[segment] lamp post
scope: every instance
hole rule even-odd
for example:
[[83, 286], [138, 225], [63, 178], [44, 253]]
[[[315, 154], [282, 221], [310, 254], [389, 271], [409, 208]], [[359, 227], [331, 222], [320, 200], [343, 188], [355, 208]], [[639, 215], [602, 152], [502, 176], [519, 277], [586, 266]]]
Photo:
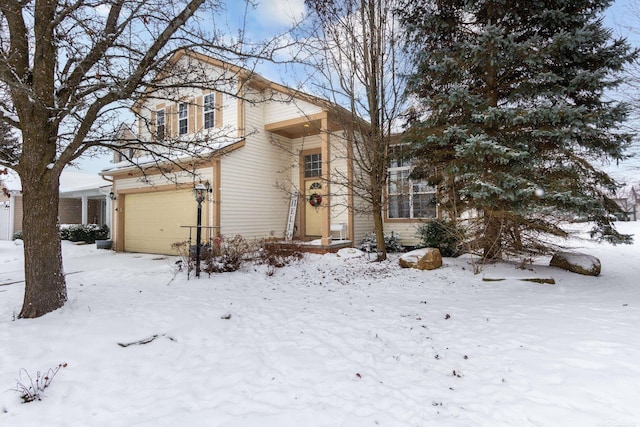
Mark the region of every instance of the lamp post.
[[200, 278], [200, 269], [201, 233], [202, 211], [202, 203], [205, 199], [207, 191], [207, 188], [201, 182], [194, 187], [194, 195], [198, 205], [197, 208], [197, 216], [196, 239], [196, 277]]

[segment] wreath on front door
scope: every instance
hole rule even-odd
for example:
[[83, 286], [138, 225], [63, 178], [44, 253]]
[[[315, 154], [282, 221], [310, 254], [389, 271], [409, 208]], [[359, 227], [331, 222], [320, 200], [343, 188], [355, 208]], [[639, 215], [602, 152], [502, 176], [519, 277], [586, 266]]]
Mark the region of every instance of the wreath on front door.
[[322, 201], [322, 197], [320, 194], [316, 193], [312, 193], [309, 198], [309, 204], [313, 207], [317, 207], [321, 205]]

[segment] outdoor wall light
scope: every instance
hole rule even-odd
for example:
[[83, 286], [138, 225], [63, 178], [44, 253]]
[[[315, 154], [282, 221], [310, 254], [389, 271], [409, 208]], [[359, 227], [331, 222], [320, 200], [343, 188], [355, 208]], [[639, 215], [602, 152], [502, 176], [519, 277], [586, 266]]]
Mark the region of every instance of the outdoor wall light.
[[194, 186], [194, 196], [197, 203], [197, 217], [196, 240], [196, 277], [200, 278], [200, 265], [201, 243], [202, 206], [202, 202], [205, 200], [208, 189], [206, 186], [201, 183]]
[[198, 203], [199, 204], [203, 202], [205, 198], [208, 191], [207, 187], [204, 184], [200, 183], [194, 187], [194, 194], [195, 198]]
[[116, 196], [112, 190], [109, 194], [110, 201], [111, 200], [113, 201], [116, 200]]

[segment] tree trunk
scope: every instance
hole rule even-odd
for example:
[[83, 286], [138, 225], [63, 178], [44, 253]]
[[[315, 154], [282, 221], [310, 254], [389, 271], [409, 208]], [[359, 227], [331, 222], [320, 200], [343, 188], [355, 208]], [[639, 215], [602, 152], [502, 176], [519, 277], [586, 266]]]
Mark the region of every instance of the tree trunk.
[[374, 195], [372, 206], [374, 224], [374, 228], [376, 237], [376, 250], [377, 254], [376, 259], [378, 261], [383, 261], [387, 259], [386, 245], [385, 245], [383, 221], [383, 210], [381, 198], [381, 194], [377, 191], [373, 191]]
[[58, 225], [59, 178], [55, 172], [47, 170], [39, 180], [27, 179], [22, 178], [23, 204], [23, 224], [25, 279], [25, 295], [22, 309], [19, 318], [32, 318], [39, 317], [63, 306], [67, 299], [66, 285], [63, 270], [61, 248]]
[[501, 241], [502, 233], [502, 221], [500, 217], [496, 217], [490, 214], [485, 217], [485, 227], [483, 239], [483, 261], [499, 260], [501, 257], [502, 245]]

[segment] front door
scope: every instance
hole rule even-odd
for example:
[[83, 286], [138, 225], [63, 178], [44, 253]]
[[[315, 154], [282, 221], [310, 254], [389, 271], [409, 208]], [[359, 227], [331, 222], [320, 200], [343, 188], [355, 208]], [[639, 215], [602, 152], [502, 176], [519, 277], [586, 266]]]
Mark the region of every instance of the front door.
[[321, 180], [322, 172], [322, 164], [321, 153], [315, 153], [303, 155], [304, 173], [303, 177], [304, 181], [304, 195], [305, 237], [318, 237], [322, 236], [322, 222], [321, 205], [325, 196], [323, 193]]
[[322, 236], [322, 231], [321, 229], [322, 221], [320, 206], [322, 202], [322, 185], [320, 180], [305, 180], [305, 232], [306, 236]]

